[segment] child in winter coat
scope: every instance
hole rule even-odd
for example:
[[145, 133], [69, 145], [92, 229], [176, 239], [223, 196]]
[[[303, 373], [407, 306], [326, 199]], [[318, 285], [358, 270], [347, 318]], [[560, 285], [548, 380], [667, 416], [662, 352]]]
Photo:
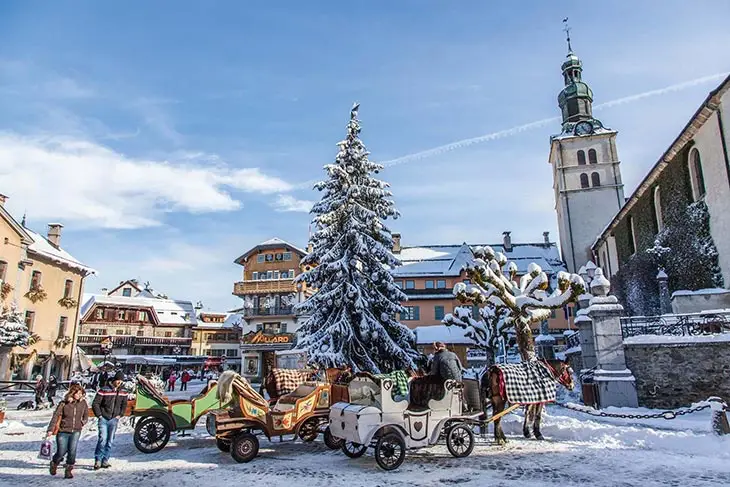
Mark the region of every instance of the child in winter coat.
[[182, 373], [181, 378], [181, 386], [180, 390], [183, 391], [183, 390], [187, 390], [187, 383], [190, 381], [191, 377], [188, 371], [184, 370]]
[[174, 391], [175, 389], [175, 383], [177, 379], [176, 373], [173, 371], [170, 375], [168, 379], [168, 391]]
[[56, 452], [52, 458], [49, 469], [51, 475], [56, 475], [58, 466], [66, 456], [65, 478], [73, 478], [73, 468], [75, 463], [77, 447], [81, 431], [88, 419], [88, 405], [85, 399], [85, 392], [82, 386], [78, 384], [72, 384], [64, 398], [58, 405], [50, 422], [47, 430], [46, 439], [56, 434]]

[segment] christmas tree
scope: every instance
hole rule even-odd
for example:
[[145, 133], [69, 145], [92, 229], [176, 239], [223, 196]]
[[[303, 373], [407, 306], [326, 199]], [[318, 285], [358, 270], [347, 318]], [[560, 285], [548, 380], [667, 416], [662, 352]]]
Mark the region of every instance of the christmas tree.
[[390, 270], [401, 264], [392, 253], [393, 242], [390, 230], [384, 224], [385, 219], [399, 217], [388, 184], [371, 176], [383, 167], [368, 160], [368, 153], [359, 137], [360, 125], [357, 115], [359, 104], [352, 108], [346, 139], [340, 142], [335, 162], [324, 167], [329, 178], [315, 185], [316, 189], [323, 192], [322, 198], [311, 210], [315, 231], [310, 240], [312, 251], [303, 260], [303, 264], [314, 267], [297, 278], [318, 291], [297, 307], [298, 311], [308, 316], [299, 333], [298, 348], [306, 350], [309, 364], [324, 368], [348, 365], [356, 372], [382, 373], [397, 370], [415, 369], [420, 355], [415, 349], [415, 334], [396, 320], [396, 314], [404, 311], [400, 303], [407, 298], [394, 283]]
[[[525, 275], [517, 282], [517, 266], [508, 262], [504, 254], [496, 252], [490, 247], [480, 247], [473, 250], [475, 260], [464, 267], [471, 284], [458, 283], [454, 288], [454, 294], [461, 302], [480, 307], [480, 319], [476, 319], [469, 308], [458, 307], [453, 315], [449, 314], [444, 319], [444, 323], [465, 328], [474, 341], [483, 348], [494, 347], [496, 339], [513, 329], [516, 334], [518, 347], [523, 361], [535, 359], [534, 344], [531, 331], [531, 326], [546, 320], [550, 317], [552, 310], [561, 308], [572, 302], [576, 302], [579, 296], [584, 292], [585, 284], [580, 276], [560, 271], [557, 276], [557, 288], [550, 293], [548, 291], [550, 282], [545, 272], [535, 263], [530, 264]], [[506, 266], [507, 274], [502, 271]]]
[[21, 313], [17, 309], [16, 303], [14, 302], [8, 307], [3, 307], [0, 317], [0, 347], [9, 347], [20, 346], [24, 347], [28, 345], [31, 335], [28, 330]]

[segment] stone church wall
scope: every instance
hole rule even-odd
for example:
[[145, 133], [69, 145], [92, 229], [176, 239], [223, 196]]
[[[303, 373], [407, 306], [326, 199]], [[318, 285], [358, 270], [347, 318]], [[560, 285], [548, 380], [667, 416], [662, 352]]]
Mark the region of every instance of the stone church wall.
[[684, 407], [712, 396], [718, 396], [730, 402], [730, 341], [726, 342], [698, 342], [678, 344], [659, 343], [655, 344], [628, 344], [624, 346], [627, 365], [635, 377], [638, 397], [640, 406], [659, 409]]

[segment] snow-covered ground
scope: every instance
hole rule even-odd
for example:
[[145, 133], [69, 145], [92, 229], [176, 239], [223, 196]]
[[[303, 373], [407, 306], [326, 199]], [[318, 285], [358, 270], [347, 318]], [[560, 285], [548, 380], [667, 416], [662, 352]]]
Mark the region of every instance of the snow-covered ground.
[[[393, 472], [384, 472], [378, 468], [370, 452], [363, 458], [352, 460], [340, 453], [328, 450], [320, 440], [312, 444], [262, 442], [260, 456], [248, 464], [237, 464], [228, 454], [220, 452], [206, 432], [202, 420], [191, 436], [178, 438], [174, 435], [167, 447], [157, 454], [144, 455], [133, 446], [131, 426], [123, 425], [116, 437], [111, 470], [95, 471], [91, 469], [96, 436], [94, 425], [87, 426], [80, 442], [75, 480], [54, 480], [70, 486], [102, 482], [106, 485], [183, 486], [257, 484], [273, 487], [297, 485], [378, 486], [428, 486], [458, 484], [466, 486], [554, 486], [591, 485], [595, 487], [673, 486], [692, 487], [730, 485], [730, 437], [718, 438], [709, 433], [710, 412], [704, 411], [673, 420], [654, 420], [628, 423], [624, 420], [602, 418], [598, 421], [583, 414], [552, 406], [547, 409], [542, 431], [549, 440], [542, 442], [520, 438], [521, 416], [514, 414], [506, 417], [503, 423], [510, 440], [506, 447], [495, 447], [490, 436], [479, 443], [471, 456], [463, 459], [452, 458], [443, 446], [410, 452], [401, 468]], [[10, 400], [5, 427], [0, 428], [0, 485], [44, 486], [49, 480], [46, 462], [37, 458], [40, 441], [51, 414], [51, 410], [17, 411], [11, 406], [19, 400], [17, 396]], [[181, 398], [193, 392], [176, 392], [171, 396]]]

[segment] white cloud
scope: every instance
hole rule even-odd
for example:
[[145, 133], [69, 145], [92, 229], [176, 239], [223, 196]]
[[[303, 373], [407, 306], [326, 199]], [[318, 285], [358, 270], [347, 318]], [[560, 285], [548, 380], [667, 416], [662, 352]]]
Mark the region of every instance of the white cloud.
[[34, 218], [73, 220], [77, 226], [111, 228], [136, 228], [160, 225], [163, 213], [174, 211], [197, 213], [237, 210], [242, 205], [231, 195], [228, 189], [267, 194], [286, 191], [292, 188], [288, 183], [276, 177], [266, 175], [256, 168], [234, 169], [220, 163], [210, 164], [210, 160], [216, 161], [218, 157], [210, 156], [206, 165], [200, 162], [201, 157], [188, 158], [175, 162], [131, 158], [96, 143], [78, 138], [60, 137], [24, 136], [8, 133], [0, 134], [0, 190], [11, 197], [9, 204], [21, 211], [27, 210]]
[[277, 200], [271, 204], [277, 212], [303, 212], [308, 213], [314, 204], [314, 201], [304, 200], [300, 200], [290, 195], [279, 194]]

